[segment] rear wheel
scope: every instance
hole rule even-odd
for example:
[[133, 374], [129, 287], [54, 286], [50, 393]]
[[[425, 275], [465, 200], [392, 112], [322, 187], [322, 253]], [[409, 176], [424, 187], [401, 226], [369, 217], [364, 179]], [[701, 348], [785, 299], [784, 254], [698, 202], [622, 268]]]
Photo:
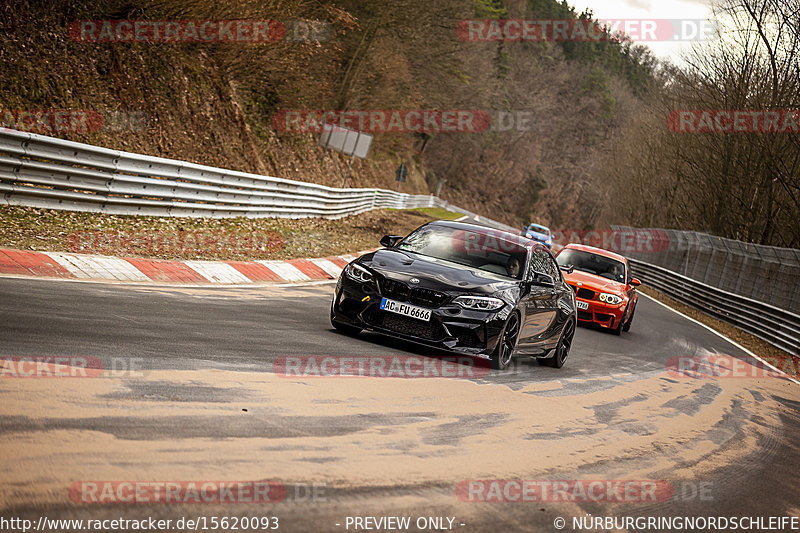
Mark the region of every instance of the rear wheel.
[[500, 339], [494, 352], [491, 356], [491, 365], [493, 369], [500, 370], [506, 369], [510, 364], [516, 344], [519, 333], [520, 326], [519, 317], [516, 313], [512, 313], [507, 321]]
[[557, 347], [554, 352], [550, 357], [542, 359], [538, 359], [539, 364], [555, 368], [562, 368], [568, 357], [575, 332], [575, 320], [570, 319], [565, 327]]

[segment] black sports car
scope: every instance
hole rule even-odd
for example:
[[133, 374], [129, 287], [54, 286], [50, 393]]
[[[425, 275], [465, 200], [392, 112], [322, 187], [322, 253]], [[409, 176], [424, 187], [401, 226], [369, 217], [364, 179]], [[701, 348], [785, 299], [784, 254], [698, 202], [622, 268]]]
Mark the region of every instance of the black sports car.
[[365, 329], [457, 353], [491, 359], [493, 368], [504, 369], [509, 365], [513, 356], [526, 355], [538, 358], [540, 363], [558, 368], [562, 367], [569, 353], [576, 326], [576, 307], [574, 293], [566, 283], [551, 252], [542, 244], [513, 234], [465, 223], [437, 221], [421, 226], [406, 237], [386, 236], [381, 239], [382, 249], [362, 256], [347, 265], [338, 281], [331, 309], [331, 323], [336, 329], [353, 334]]

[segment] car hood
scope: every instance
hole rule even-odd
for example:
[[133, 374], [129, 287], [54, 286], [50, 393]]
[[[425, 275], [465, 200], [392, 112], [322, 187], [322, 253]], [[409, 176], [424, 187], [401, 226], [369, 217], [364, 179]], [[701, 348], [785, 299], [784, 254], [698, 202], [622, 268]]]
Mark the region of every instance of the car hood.
[[368, 267], [387, 278], [398, 281], [408, 282], [412, 278], [416, 278], [421, 281], [413, 286], [443, 291], [488, 294], [518, 286], [518, 284], [510, 280], [503, 280], [501, 276], [496, 277], [490, 273], [446, 261], [399, 250], [382, 249], [361, 257], [358, 262]]
[[568, 282], [572, 284], [576, 284], [581, 283], [583, 287], [599, 292], [621, 294], [625, 294], [625, 285], [621, 283], [596, 275], [576, 270], [569, 274], [565, 273], [565, 277]]

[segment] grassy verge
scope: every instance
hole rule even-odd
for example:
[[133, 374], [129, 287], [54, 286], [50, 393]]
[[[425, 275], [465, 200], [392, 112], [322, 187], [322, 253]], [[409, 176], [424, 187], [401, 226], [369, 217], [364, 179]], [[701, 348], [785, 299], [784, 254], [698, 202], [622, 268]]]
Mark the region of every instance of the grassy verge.
[[751, 351], [774, 366], [790, 375], [793, 379], [800, 379], [800, 358], [773, 346], [769, 343], [730, 324], [716, 319], [690, 306], [681, 303], [652, 288], [642, 286], [639, 291], [700, 322], [723, 334]]
[[385, 234], [404, 235], [420, 225], [438, 218], [453, 219], [462, 215], [439, 209], [397, 210], [377, 210], [337, 220], [315, 219], [209, 219], [166, 217], [123, 216], [29, 208], [17, 206], [0, 206], [0, 247], [28, 250], [70, 252], [129, 257], [142, 257], [168, 259], [243, 260], [286, 259], [335, 255], [378, 247], [378, 240]]
[[[420, 208], [413, 210], [423, 214], [433, 219], [444, 220], [456, 220], [462, 218], [464, 215], [454, 212], [449, 211], [443, 208], [435, 207], [430, 208]], [[390, 209], [387, 211], [398, 211], [400, 210]]]

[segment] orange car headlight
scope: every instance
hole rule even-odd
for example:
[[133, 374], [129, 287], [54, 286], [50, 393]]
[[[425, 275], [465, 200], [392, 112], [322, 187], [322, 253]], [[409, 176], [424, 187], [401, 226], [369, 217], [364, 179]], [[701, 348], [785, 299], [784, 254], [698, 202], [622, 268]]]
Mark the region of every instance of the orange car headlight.
[[623, 298], [617, 295], [608, 293], [601, 293], [599, 296], [599, 301], [607, 303], [611, 305], [617, 305], [623, 301]]

